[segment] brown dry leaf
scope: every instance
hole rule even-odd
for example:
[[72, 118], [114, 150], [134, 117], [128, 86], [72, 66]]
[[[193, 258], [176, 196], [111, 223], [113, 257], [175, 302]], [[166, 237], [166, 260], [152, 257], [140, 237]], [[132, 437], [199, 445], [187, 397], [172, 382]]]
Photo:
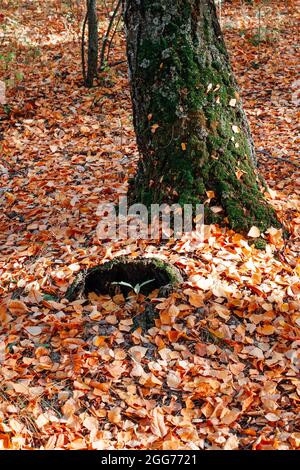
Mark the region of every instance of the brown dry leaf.
[[164, 419], [164, 415], [161, 409], [160, 408], [156, 408], [152, 411], [151, 416], [151, 431], [158, 437], [163, 438], [168, 432], [168, 428], [165, 423]]
[[4, 324], [10, 322], [12, 319], [11, 315], [8, 314], [8, 312], [7, 308], [4, 304], [0, 304], [0, 324]]
[[230, 436], [227, 440], [223, 448], [225, 450], [237, 450], [239, 447], [239, 439], [235, 436]]
[[204, 305], [204, 296], [201, 294], [195, 293], [191, 293], [189, 296], [189, 303], [195, 307], [200, 307]]
[[121, 411], [122, 411], [120, 407], [116, 407], [108, 411], [107, 415], [109, 420], [112, 424], [116, 424], [116, 425], [120, 424], [120, 423], [122, 419], [121, 415]]
[[169, 372], [169, 373], [167, 376], [167, 383], [170, 388], [175, 388], [176, 390], [179, 386], [181, 382], [181, 378], [176, 374], [173, 372]]
[[142, 377], [140, 376], [144, 375], [144, 371], [143, 367], [139, 364], [135, 364], [133, 368], [132, 367], [131, 375], [134, 377]]
[[147, 352], [147, 348], [139, 346], [135, 346], [131, 348], [130, 347], [129, 352], [132, 356], [137, 362], [140, 362]]
[[235, 421], [236, 421], [239, 415], [240, 415], [240, 411], [238, 410], [228, 410], [224, 415], [221, 420], [223, 424], [230, 425]]
[[78, 409], [78, 405], [74, 399], [72, 398], [71, 398], [67, 400], [62, 407], [62, 411], [65, 417], [68, 418], [72, 417]]
[[87, 449], [88, 446], [87, 445], [86, 441], [82, 438], [78, 438], [76, 439], [71, 441], [71, 442], [68, 447], [68, 448], [72, 450], [76, 450]]
[[22, 315], [28, 312], [28, 309], [25, 303], [19, 300], [10, 300], [7, 305], [7, 307], [10, 312], [11, 313], [15, 315]]
[[19, 434], [24, 434], [28, 433], [28, 431], [25, 425], [19, 421], [13, 418], [9, 419], [9, 424], [10, 428], [16, 433]]
[[88, 417], [86, 417], [83, 422], [83, 426], [89, 430], [89, 431], [93, 432], [97, 432], [99, 428], [99, 426], [97, 418], [90, 416]]
[[260, 326], [256, 328], [256, 331], [261, 334], [264, 335], [269, 336], [267, 335], [272, 335], [274, 334], [276, 330], [274, 326], [269, 324], [265, 324], [267, 325]]
[[49, 423], [49, 419], [46, 417], [44, 413], [43, 413], [38, 416], [38, 417], [35, 421], [35, 422], [38, 427], [38, 428], [42, 428], [43, 427]]
[[16, 393], [24, 394], [25, 395], [29, 395], [29, 387], [27, 385], [20, 383], [12, 383], [12, 385]]
[[264, 355], [262, 350], [260, 348], [256, 347], [252, 348], [249, 352], [250, 355], [257, 358], [258, 359], [264, 359]]
[[196, 388], [196, 395], [199, 397], [203, 397], [203, 398], [211, 396], [213, 396], [218, 387], [218, 384], [214, 384], [203, 382], [201, 383], [199, 383]]

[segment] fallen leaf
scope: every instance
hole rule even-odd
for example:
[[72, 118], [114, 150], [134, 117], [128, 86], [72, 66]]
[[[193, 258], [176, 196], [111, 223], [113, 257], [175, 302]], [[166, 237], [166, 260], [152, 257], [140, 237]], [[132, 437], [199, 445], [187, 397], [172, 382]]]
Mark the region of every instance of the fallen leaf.
[[147, 352], [147, 348], [139, 346], [134, 346], [129, 349], [129, 352], [132, 356], [137, 362], [140, 362]]
[[38, 326], [27, 326], [29, 327], [25, 327], [25, 329], [30, 335], [35, 336], [39, 336], [42, 332], [42, 328]]
[[265, 416], [266, 419], [271, 422], [275, 422], [279, 420], [281, 418], [273, 413], [267, 413]]
[[257, 327], [256, 331], [261, 334], [264, 335], [273, 335], [275, 332], [276, 331], [274, 326], [272, 325], [265, 325]]
[[161, 438], [163, 438], [168, 432], [168, 428], [165, 424], [164, 417], [162, 410], [160, 408], [156, 408], [152, 411], [151, 418], [151, 431], [157, 436]]
[[93, 432], [97, 432], [99, 427], [98, 421], [97, 418], [89, 416], [90, 417], [86, 417], [83, 422], [83, 426], [89, 430], [89, 431]]
[[121, 417], [121, 409], [120, 407], [116, 407], [108, 411], [107, 416], [108, 416], [108, 420], [113, 424], [118, 424], [120, 423], [122, 418]]
[[261, 234], [259, 228], [255, 226], [252, 226], [248, 233], [248, 236], [252, 238], [259, 238]]
[[9, 312], [15, 315], [22, 315], [28, 312], [28, 309], [24, 302], [23, 302], [19, 300], [10, 300], [7, 305]]

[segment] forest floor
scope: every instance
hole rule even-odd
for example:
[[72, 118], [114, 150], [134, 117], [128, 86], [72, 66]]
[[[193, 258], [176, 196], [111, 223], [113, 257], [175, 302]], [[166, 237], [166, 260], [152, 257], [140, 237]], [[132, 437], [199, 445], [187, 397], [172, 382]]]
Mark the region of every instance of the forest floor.
[[[297, 77], [297, 25], [299, 21], [299, 1], [275, 1], [262, 3], [261, 10], [242, 1], [225, 2], [222, 13], [222, 24], [256, 143], [259, 167], [270, 188], [269, 198], [290, 231], [290, 238], [284, 241], [280, 230], [271, 230], [266, 234], [267, 250], [257, 250], [248, 239], [224, 228], [208, 226], [202, 243], [192, 236], [162, 244], [151, 241], [99, 242], [96, 237], [97, 207], [100, 201], [114, 202], [126, 192], [128, 176], [134, 173], [137, 159], [126, 64], [111, 68], [101, 76], [96, 87], [89, 91], [82, 85], [80, 53], [80, 27], [84, 12], [72, 2], [20, 1], [3, 0], [4, 10], [0, 11], [0, 46], [1, 80], [7, 83], [6, 105], [0, 105], [0, 298], [0, 449], [114, 449], [296, 449], [300, 444], [299, 402], [300, 296], [300, 160], [296, 150], [299, 145], [299, 81]], [[154, 327], [144, 333], [139, 329], [131, 332], [133, 319], [144, 308], [141, 296], [126, 301], [122, 296], [95, 296], [68, 302], [63, 295], [78, 271], [125, 253], [161, 256], [185, 271], [186, 279], [181, 289], [165, 299], [153, 297], [159, 316]], [[124, 60], [124, 36], [116, 36], [112, 53], [114, 61]]]

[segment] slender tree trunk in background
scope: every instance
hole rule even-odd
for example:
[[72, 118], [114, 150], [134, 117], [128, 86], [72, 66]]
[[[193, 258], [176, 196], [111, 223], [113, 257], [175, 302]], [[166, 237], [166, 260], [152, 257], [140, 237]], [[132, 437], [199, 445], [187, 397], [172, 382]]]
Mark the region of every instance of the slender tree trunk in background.
[[114, 22], [122, 6], [122, 0], [118, 0], [110, 17], [109, 25], [105, 34], [103, 37], [102, 41], [102, 45], [100, 55], [100, 62], [99, 66], [101, 71], [104, 68], [105, 64], [105, 57], [106, 49], [108, 49], [107, 52], [107, 60], [108, 60], [110, 49], [110, 42], [113, 38], [113, 35], [110, 39], [110, 35], [114, 25]]
[[93, 86], [93, 81], [97, 75], [98, 53], [98, 25], [96, 3], [98, 2], [95, 0], [87, 0], [87, 11], [88, 33], [88, 64], [86, 79], [86, 86], [91, 87]]
[[228, 221], [232, 228], [244, 232], [254, 224], [263, 230], [271, 226], [279, 226], [274, 210], [267, 204], [259, 188], [260, 184], [255, 168], [255, 153], [251, 134], [241, 102], [220, 28], [213, 0], [124, 0], [124, 14], [127, 36], [127, 48], [136, 136], [141, 157], [135, 179], [130, 182], [128, 194], [130, 203], [143, 203], [148, 206], [153, 203], [163, 203], [198, 204], [209, 199], [206, 192], [210, 191], [210, 206], [221, 206], [224, 212], [216, 214], [207, 205], [206, 220], [210, 222]]

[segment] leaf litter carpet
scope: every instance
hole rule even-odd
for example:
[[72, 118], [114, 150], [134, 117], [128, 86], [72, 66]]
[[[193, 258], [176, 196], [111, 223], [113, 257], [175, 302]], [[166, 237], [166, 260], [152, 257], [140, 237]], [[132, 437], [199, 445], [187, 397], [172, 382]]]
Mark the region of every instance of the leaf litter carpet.
[[[259, 21], [258, 7], [235, 1], [225, 3], [222, 13], [222, 24], [258, 151], [259, 169], [267, 180], [270, 190], [269, 198], [290, 231], [291, 237], [284, 241], [279, 230], [272, 229], [265, 234], [266, 250], [257, 250], [249, 239], [218, 226], [207, 226], [202, 244], [193, 236], [160, 244], [150, 240], [100, 243], [96, 238], [97, 208], [100, 201], [116, 202], [126, 192], [128, 176], [133, 175], [138, 156], [133, 132], [126, 64], [113, 68], [102, 76], [93, 90], [82, 87], [78, 25], [84, 12], [79, 7], [68, 15], [54, 2], [20, 2], [19, 8], [7, 0], [1, 20], [6, 26], [1, 48], [6, 55], [14, 48], [15, 60], [0, 72], [8, 80], [7, 97], [10, 113], [0, 106], [0, 205], [0, 449], [254, 449], [297, 449], [300, 441], [299, 417], [300, 273], [299, 243], [300, 231], [300, 162], [296, 152], [299, 141], [299, 98], [296, 72], [297, 2], [269, 2], [262, 8]], [[120, 293], [114, 297], [90, 295], [89, 299], [65, 300], [64, 293], [79, 271], [119, 255], [130, 253], [134, 256], [156, 254], [185, 271], [186, 279], [180, 290], [163, 299], [153, 292], [152, 301], [159, 315], [154, 327], [147, 331], [132, 329], [133, 317], [143, 311], [144, 300], [141, 295], [126, 300]], [[117, 61], [124, 59], [124, 38], [120, 34], [115, 40], [112, 58]], [[251, 233], [253, 239], [259, 235], [254, 227]]]

